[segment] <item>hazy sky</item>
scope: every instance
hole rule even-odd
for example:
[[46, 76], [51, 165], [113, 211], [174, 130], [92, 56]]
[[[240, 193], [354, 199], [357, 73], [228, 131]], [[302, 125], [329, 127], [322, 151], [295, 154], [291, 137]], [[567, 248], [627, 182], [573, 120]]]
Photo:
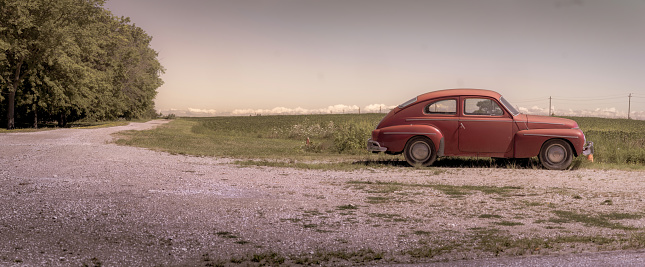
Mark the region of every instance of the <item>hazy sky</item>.
[[361, 107], [362, 111], [397, 105], [419, 94], [445, 88], [483, 88], [498, 91], [513, 104], [531, 113], [548, 109], [550, 95], [557, 113], [575, 112], [579, 110], [602, 111], [626, 116], [629, 94], [633, 92], [632, 107], [633, 115], [645, 116], [645, 0], [518, 0], [514, 1], [458, 0], [390, 0], [233, 0], [227, 1], [199, 0], [109, 0], [104, 6], [116, 15], [127, 17], [153, 37], [152, 44], [167, 72], [162, 76], [164, 82], [155, 101], [157, 109], [165, 114], [220, 115], [253, 113], [324, 112]]

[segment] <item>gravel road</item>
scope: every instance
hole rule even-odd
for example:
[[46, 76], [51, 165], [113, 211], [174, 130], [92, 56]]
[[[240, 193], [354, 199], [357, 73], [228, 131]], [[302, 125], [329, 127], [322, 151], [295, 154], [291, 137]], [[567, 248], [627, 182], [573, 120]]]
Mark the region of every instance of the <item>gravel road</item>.
[[[596, 255], [628, 259], [617, 263], [643, 263], [641, 251], [593, 252], [643, 247], [635, 244], [645, 228], [644, 172], [586, 170], [556, 171], [526, 169], [436, 168], [417, 170], [401, 167], [342, 172], [260, 167], [238, 167], [229, 159], [177, 155], [114, 144], [112, 134], [119, 131], [151, 129], [168, 121], [159, 120], [117, 127], [94, 129], [63, 129], [26, 133], [1, 133], [0, 141], [0, 266], [196, 266], [280, 264], [367, 265], [379, 264], [500, 265], [522, 262], [532, 265], [544, 265], [541, 259], [566, 258], [560, 265], [569, 265], [574, 255]], [[610, 224], [585, 222], [568, 213], [604, 220]], [[625, 214], [633, 216], [603, 217], [611, 214]], [[580, 237], [566, 242], [562, 237]]]

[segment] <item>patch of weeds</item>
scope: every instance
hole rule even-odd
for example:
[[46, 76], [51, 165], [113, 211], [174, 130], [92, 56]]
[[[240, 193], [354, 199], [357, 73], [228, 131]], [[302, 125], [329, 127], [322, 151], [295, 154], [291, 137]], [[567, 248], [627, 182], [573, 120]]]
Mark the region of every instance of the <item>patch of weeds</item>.
[[637, 249], [644, 248], [645, 246], [645, 232], [640, 232], [636, 233], [632, 233], [627, 239], [625, 244], [623, 244], [622, 249]]
[[524, 224], [520, 222], [507, 221], [503, 220], [505, 221], [494, 222], [494, 224], [504, 226], [513, 226], [524, 225]]
[[417, 230], [413, 232], [416, 235], [432, 235], [433, 233], [428, 231], [418, 230]]
[[376, 218], [391, 219], [393, 219], [399, 217], [401, 216], [399, 214], [385, 213], [369, 213], [368, 216]]
[[237, 244], [243, 245], [251, 243], [250, 241], [242, 240], [238, 240], [238, 241], [233, 242]]
[[403, 187], [399, 185], [393, 184], [384, 184], [382, 185], [377, 187], [373, 187], [372, 190], [368, 190], [367, 193], [377, 193], [384, 194], [395, 193], [395, 192], [403, 190]]
[[392, 198], [388, 197], [372, 196], [368, 196], [367, 199], [366, 203], [371, 204], [381, 204], [389, 202], [391, 199]]
[[538, 237], [532, 238], [514, 238], [511, 236], [506, 234], [502, 234], [496, 229], [489, 229], [473, 233], [475, 234], [471, 237], [475, 245], [475, 249], [479, 249], [486, 252], [491, 252], [498, 256], [503, 253], [513, 255], [523, 255], [527, 253], [533, 253], [534, 251], [538, 251], [542, 248], [549, 248], [553, 247], [554, 243], [562, 243], [562, 242]]
[[434, 257], [451, 251], [459, 247], [459, 245], [453, 244], [437, 246], [431, 246], [425, 245], [420, 247], [416, 247], [403, 252], [405, 254], [407, 254], [415, 258], [427, 258], [429, 259]]
[[601, 218], [603, 218], [611, 220], [615, 220], [632, 219], [639, 219], [643, 217], [643, 215], [641, 214], [620, 213], [613, 212], [614, 213], [604, 214], [600, 215]]
[[447, 171], [443, 169], [432, 168], [428, 173], [429, 176], [434, 176], [439, 175], [445, 173], [447, 173]]
[[318, 227], [318, 225], [316, 224], [304, 224], [303, 227], [307, 229], [310, 229]]
[[103, 264], [98, 258], [94, 257], [93, 256], [90, 260], [90, 263], [83, 263], [82, 266], [85, 267], [98, 267], [103, 266]]
[[634, 227], [625, 226], [619, 223], [615, 223], [610, 221], [610, 219], [620, 217], [626, 217], [629, 215], [623, 214], [617, 215], [617, 213], [604, 215], [593, 216], [593, 215], [578, 213], [571, 211], [556, 210], [552, 211], [561, 219], [561, 222], [578, 222], [590, 227], [600, 227], [613, 229], [628, 230], [634, 230]]
[[220, 237], [225, 238], [233, 239], [238, 238], [237, 236], [230, 232], [225, 231], [221, 231], [216, 233], [216, 235]]
[[548, 222], [560, 224], [569, 222], [572, 220], [565, 218], [550, 218], [549, 217]]
[[336, 209], [339, 210], [356, 210], [359, 208], [355, 205], [349, 204], [347, 205], [337, 206]]
[[[345, 218], [343, 221], [348, 223], [355, 224], [359, 223], [358, 219], [357, 219], [353, 217], [347, 217], [349, 218]], [[350, 215], [352, 214], [348, 214], [346, 215]]]
[[527, 207], [531, 207], [542, 206], [546, 204], [540, 202], [536, 202], [522, 201]]
[[583, 199], [580, 195], [576, 195], [572, 197], [575, 199], [579, 199], [577, 200]]
[[317, 210], [306, 210], [308, 211], [304, 211], [304, 215], [307, 216], [318, 216], [323, 215], [322, 213]]
[[559, 236], [555, 238], [551, 239], [549, 239], [550, 242], [557, 243], [591, 243], [599, 245], [603, 245], [610, 244], [617, 241], [616, 239], [602, 236], [577, 236], [573, 235], [575, 236]]
[[477, 217], [479, 218], [502, 218], [502, 216], [494, 214], [482, 214]]
[[370, 193], [392, 193], [401, 190], [404, 188], [429, 188], [440, 191], [443, 193], [452, 197], [460, 197], [471, 194], [474, 191], [479, 191], [485, 194], [497, 194], [505, 197], [510, 195], [510, 192], [516, 190], [521, 189], [521, 187], [507, 186], [502, 187], [488, 186], [479, 186], [465, 185], [461, 186], [437, 184], [411, 184], [395, 182], [386, 182], [356, 181], [347, 181], [348, 184], [355, 186], [355, 189], [363, 190], [366, 187], [358, 187], [366, 185], [370, 188], [367, 192]]
[[304, 254], [300, 256], [290, 257], [294, 264], [299, 265], [335, 265], [332, 263], [342, 260], [347, 261], [352, 264], [363, 265], [382, 260], [384, 257], [382, 252], [376, 252], [371, 249], [363, 249], [356, 251], [318, 251], [312, 254]]
[[269, 253], [254, 254], [251, 259], [252, 262], [260, 263], [262, 265], [280, 265], [285, 263], [285, 257], [282, 256], [277, 253], [273, 252], [267, 252]]
[[243, 258], [232, 257], [230, 260], [230, 262], [236, 264], [240, 264], [246, 261], [246, 260], [247, 259]]

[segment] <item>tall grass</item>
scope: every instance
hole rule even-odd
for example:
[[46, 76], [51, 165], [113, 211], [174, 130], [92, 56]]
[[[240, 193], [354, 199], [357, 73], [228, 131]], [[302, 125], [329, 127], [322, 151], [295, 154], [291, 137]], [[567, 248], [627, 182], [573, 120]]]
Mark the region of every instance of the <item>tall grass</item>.
[[154, 130], [124, 132], [120, 134], [122, 138], [117, 143], [151, 148], [173, 153], [194, 155], [287, 160], [317, 160], [360, 159], [374, 156], [365, 149], [365, 142], [384, 114], [340, 114], [338, 115], [307, 115], [194, 118], [179, 118]]
[[585, 134], [588, 141], [594, 142], [595, 151], [594, 156], [595, 162], [602, 163], [617, 164], [640, 165], [645, 165], [645, 121], [621, 119], [612, 119], [585, 117], [569, 117], [577, 122]]
[[[123, 139], [117, 143], [153, 148], [174, 153], [196, 155], [278, 160], [311, 160], [315, 161], [372, 160], [401, 160], [402, 157], [376, 156], [366, 151], [365, 143], [384, 114], [340, 114], [334, 115], [253, 116], [240, 117], [181, 118], [154, 130], [122, 133]], [[595, 145], [595, 164], [589, 164], [581, 159], [576, 160], [584, 167], [605, 166], [612, 168], [616, 165], [637, 167], [645, 165], [645, 121], [613, 119], [575, 117], [570, 119], [576, 120], [589, 141], [593, 141]], [[473, 159], [445, 158], [436, 163], [440, 166], [443, 162], [451, 166], [464, 166], [447, 162], [458, 160], [469, 163]]]

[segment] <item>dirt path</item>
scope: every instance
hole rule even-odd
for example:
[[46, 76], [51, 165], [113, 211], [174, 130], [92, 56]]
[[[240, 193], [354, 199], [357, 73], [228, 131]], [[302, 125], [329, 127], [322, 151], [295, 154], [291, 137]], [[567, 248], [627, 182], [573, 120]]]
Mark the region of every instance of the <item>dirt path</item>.
[[644, 198], [645, 180], [642, 172], [581, 170], [557, 171], [514, 169], [436, 169], [418, 170], [395, 168], [351, 172], [313, 171], [262, 167], [240, 168], [226, 159], [181, 156], [112, 144], [110, 134], [121, 130], [141, 130], [155, 127], [165, 121], [152, 121], [147, 123], [133, 123], [127, 126], [97, 129], [66, 129], [28, 133], [0, 133], [0, 265], [61, 266], [99, 265], [112, 266], [170, 265], [205, 266], [240, 263], [311, 264], [335, 265], [340, 264], [426, 262], [537, 254], [553, 254], [643, 247], [645, 240]]

